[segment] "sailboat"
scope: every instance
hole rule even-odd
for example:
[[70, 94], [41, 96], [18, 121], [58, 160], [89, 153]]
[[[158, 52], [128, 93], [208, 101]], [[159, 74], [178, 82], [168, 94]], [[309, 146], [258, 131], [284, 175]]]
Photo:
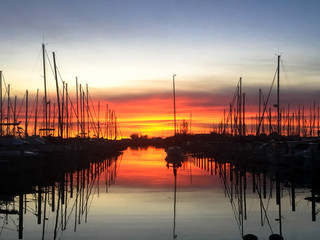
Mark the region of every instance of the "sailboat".
[[[168, 148], [166, 150], [167, 155], [166, 160], [168, 162], [174, 163], [178, 163], [180, 160], [180, 165], [183, 158], [183, 153], [181, 147], [176, 145]], [[174, 117], [174, 136], [176, 136], [176, 112], [175, 93], [175, 80], [176, 74], [173, 74], [173, 99]]]
[[183, 153], [181, 147], [177, 146], [172, 146], [166, 149], [166, 151], [167, 154], [166, 161], [172, 163], [172, 164], [182, 162], [183, 160]]

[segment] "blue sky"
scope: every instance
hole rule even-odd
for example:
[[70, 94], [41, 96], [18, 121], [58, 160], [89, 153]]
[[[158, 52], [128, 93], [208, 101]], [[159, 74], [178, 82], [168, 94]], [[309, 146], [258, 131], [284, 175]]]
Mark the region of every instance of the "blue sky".
[[320, 59], [320, 33], [319, 29], [320, 15], [320, 1], [250, 1], [166, 0], [160, 1], [150, 0], [122, 1], [95, 0], [91, 1], [69, 0], [44, 1], [2, 0], [0, 19], [0, 68], [3, 72], [6, 82], [11, 83], [13, 91], [23, 91], [27, 88], [42, 88], [41, 44], [44, 40], [50, 59], [52, 50], [56, 52], [59, 69], [65, 81], [73, 83], [77, 75], [80, 82], [100, 91], [106, 89], [110, 95], [149, 93], [167, 91], [171, 86], [172, 73], [176, 73], [178, 90], [189, 92], [218, 92], [222, 89], [232, 89], [225, 94], [232, 94], [240, 75], [244, 80], [244, 86], [249, 89], [261, 87], [268, 88], [271, 83], [276, 66], [276, 53], [281, 52], [286, 72], [286, 78], [283, 82], [285, 90], [298, 92], [313, 91], [319, 87]]

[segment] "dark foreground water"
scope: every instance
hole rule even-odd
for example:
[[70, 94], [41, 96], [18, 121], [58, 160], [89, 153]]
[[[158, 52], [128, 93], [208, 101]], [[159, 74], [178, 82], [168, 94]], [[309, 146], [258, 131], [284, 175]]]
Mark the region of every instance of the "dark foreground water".
[[[312, 196], [306, 183], [291, 185], [282, 181], [278, 187], [281, 198], [278, 205], [276, 199], [277, 183], [274, 178], [257, 173], [230, 171], [230, 164], [218, 164], [207, 159], [200, 159], [189, 156], [180, 166], [167, 167], [166, 154], [163, 149], [149, 148], [147, 149], [128, 149], [120, 156], [61, 173], [50, 177], [42, 177], [47, 181], [24, 187], [29, 191], [19, 192], [14, 191], [7, 193], [1, 190], [0, 239], [91, 239], [124, 239], [184, 239], [242, 239], [243, 235], [250, 233], [257, 235], [259, 239], [267, 239], [273, 233], [282, 234], [285, 239], [320, 239], [320, 224], [317, 220], [317, 215], [320, 205], [307, 199]], [[7, 185], [16, 180], [9, 177]]]

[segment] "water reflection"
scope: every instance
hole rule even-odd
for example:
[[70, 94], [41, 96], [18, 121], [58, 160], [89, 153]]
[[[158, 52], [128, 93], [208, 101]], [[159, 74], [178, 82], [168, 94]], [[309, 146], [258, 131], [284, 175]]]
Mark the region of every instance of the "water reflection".
[[175, 239], [177, 238], [176, 231], [176, 202], [177, 182], [177, 169], [182, 166], [181, 165], [183, 161], [183, 158], [182, 151], [180, 148], [176, 147], [171, 147], [166, 151], [167, 153], [167, 155], [165, 159], [167, 164], [166, 163], [167, 168], [171, 168], [173, 169], [174, 179], [174, 212], [173, 231], [173, 239]]
[[318, 239], [320, 235], [320, 227], [316, 217], [319, 210], [319, 179], [315, 173], [299, 174], [281, 173], [264, 168], [250, 168], [231, 161], [219, 161], [199, 155], [189, 156], [181, 161], [166, 160], [166, 152], [162, 149], [153, 148], [141, 149], [137, 148], [124, 151], [123, 155], [103, 160], [80, 160], [73, 166], [62, 166], [27, 172], [22, 170], [13, 173], [1, 174], [0, 189], [0, 220], [1, 224], [0, 239], [115, 239], [119, 240], [136, 239], [222, 239], [227, 240], [240, 239], [250, 233], [257, 235], [260, 239], [268, 239], [272, 233], [283, 235], [284, 239]]
[[93, 197], [101, 191], [99, 182], [104, 178], [105, 189], [102, 190], [107, 192], [109, 186], [115, 183], [117, 165], [120, 155], [102, 160], [98, 159], [79, 158], [71, 164], [58, 165], [60, 167], [47, 166], [43, 168], [39, 168], [32, 171], [25, 171], [25, 169], [18, 169], [15, 173], [3, 171], [0, 176], [0, 219], [2, 222], [0, 237], [4, 239], [24, 239], [24, 232], [27, 232], [26, 237], [33, 239], [60, 239], [67, 228], [67, 226], [75, 232], [80, 224], [87, 221], [88, 213], [91, 206]]
[[[319, 177], [315, 170], [308, 172], [302, 172], [295, 169], [269, 169], [263, 166], [253, 168], [252, 165], [240, 164], [236, 161], [223, 161], [205, 157], [200, 154], [193, 158], [194, 165], [207, 172], [213, 175], [218, 175], [221, 180], [225, 195], [229, 200], [231, 207], [233, 211], [236, 223], [242, 238], [246, 235], [253, 233], [257, 236], [261, 235], [261, 229], [268, 230], [270, 235], [279, 236], [275, 239], [292, 239], [290, 236], [292, 229], [284, 227], [284, 225], [294, 223], [299, 235], [295, 235], [295, 239], [317, 239], [315, 232], [316, 228], [311, 228], [318, 225], [310, 225], [309, 222], [316, 222], [316, 216], [319, 212], [317, 205], [319, 202]], [[268, 239], [264, 233], [264, 237], [258, 239]], [[250, 208], [250, 214], [248, 214], [248, 208]], [[305, 215], [309, 213], [309, 218]]]

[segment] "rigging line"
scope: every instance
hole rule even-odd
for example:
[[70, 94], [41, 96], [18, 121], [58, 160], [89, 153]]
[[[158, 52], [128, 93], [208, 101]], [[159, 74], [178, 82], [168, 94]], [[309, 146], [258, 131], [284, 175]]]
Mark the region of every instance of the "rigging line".
[[[272, 228], [268, 217], [266, 208], [265, 208], [263, 203], [262, 196], [260, 189], [259, 187], [258, 189], [258, 184], [256, 184], [255, 187], [257, 191], [260, 201], [260, 203], [263, 209], [264, 213], [264, 217], [267, 221], [267, 223], [271, 231], [271, 233], [273, 233], [273, 229]], [[259, 181], [261, 181], [260, 179], [259, 177]]]
[[[96, 175], [91, 182], [89, 186], [87, 186], [87, 188], [91, 188], [90, 189], [85, 198], [86, 202], [85, 205], [85, 209], [86, 207], [88, 212], [89, 211], [88, 206], [88, 201], [89, 201], [92, 190], [93, 187], [97, 177]], [[82, 213], [81, 220], [83, 219], [84, 215], [83, 211]], [[93, 193], [91, 203], [93, 200], [94, 194]], [[91, 206], [90, 204], [89, 206]], [[95, 194], [95, 191], [94, 192]]]
[[0, 235], [0, 237], [3, 229], [4, 229], [12, 231], [18, 231], [18, 229], [8, 228], [10, 227], [4, 227], [4, 224], [2, 228], [1, 227]]
[[283, 58], [280, 59], [280, 60], [282, 64], [282, 66], [281, 64], [282, 68], [285, 78], [285, 80], [287, 84], [288, 92], [289, 90], [289, 86], [291, 89], [291, 85], [290, 80], [287, 74], [287, 73], [283, 60]]
[[[89, 109], [89, 114], [91, 118], [92, 122], [90, 123], [91, 125], [94, 129], [95, 133], [97, 134], [99, 130], [96, 129], [96, 125], [94, 121], [94, 119], [91, 112], [91, 110], [89, 107], [88, 111]], [[96, 111], [95, 111], [94, 107], [93, 102], [89, 93], [88, 94], [89, 96], [87, 97], [89, 97], [92, 108], [93, 108], [96, 119], [97, 119]], [[90, 122], [90, 118], [89, 121]]]
[[[236, 95], [237, 97], [237, 92], [240, 80], [239, 80], [237, 84], [236, 88], [232, 101], [231, 105], [231, 109], [233, 109], [235, 103]], [[228, 111], [228, 113], [225, 125], [226, 129], [228, 126], [229, 118], [232, 118], [231, 114], [230, 116], [230, 111]]]
[[[95, 134], [96, 132], [97, 134], [96, 125], [93, 118], [90, 108], [89, 109], [88, 113], [89, 111], [89, 119], [88, 120], [91, 127], [93, 128]], [[91, 120], [90, 122], [90, 118], [91, 116]]]
[[[88, 202], [90, 198], [91, 193], [95, 182], [96, 182], [97, 176], [96, 172], [95, 171], [95, 175], [94, 177], [90, 183], [90, 185], [86, 187], [90, 188], [89, 189], [89, 191], [86, 197], [86, 207], [88, 206]], [[92, 169], [93, 167], [95, 165], [92, 165]]]
[[[235, 101], [237, 96], [237, 92], [240, 80], [239, 80], [237, 85], [235, 91], [231, 104], [231, 108], [232, 110], [235, 104]], [[226, 123], [227, 121], [226, 127], [228, 127], [229, 117], [232, 118], [232, 116], [230, 116], [230, 110], [227, 116]]]
[[[46, 49], [45, 47], [44, 51], [45, 49], [45, 54], [47, 58], [51, 71], [53, 76], [55, 76], [54, 70], [51, 62]], [[49, 94], [49, 92], [46, 93]]]
[[235, 203], [236, 202], [230, 199], [232, 199], [229, 188], [228, 187], [225, 179], [223, 177], [223, 181], [220, 177], [220, 181], [222, 181], [227, 191], [226, 190], [229, 199], [230, 201], [231, 206], [234, 213], [234, 217], [237, 224], [237, 226], [241, 235], [242, 235], [241, 227], [241, 223], [239, 219], [241, 214], [237, 213], [237, 208]]
[[[81, 193], [81, 191], [83, 187], [81, 186], [79, 190], [80, 191], [77, 191], [76, 195], [75, 199], [76, 198], [75, 202], [74, 202], [72, 207], [71, 210], [70, 215], [69, 213], [68, 220], [70, 217], [71, 213], [72, 213], [74, 208], [76, 204], [76, 202], [78, 198]], [[70, 204], [68, 203], [72, 200], [70, 199], [69, 198], [66, 204]], [[61, 224], [60, 222], [59, 229], [61, 225]]]
[[120, 126], [117, 118], [115, 119], [116, 133], [118, 133], [117, 136], [118, 138], [119, 132], [120, 130], [120, 136], [122, 137]]
[[37, 214], [36, 210], [32, 209], [32, 207], [28, 206], [27, 207], [26, 211], [27, 211], [32, 214], [34, 215], [38, 215]]
[[[236, 206], [235, 201], [233, 201], [232, 195], [230, 189], [230, 188], [227, 183], [227, 178], [224, 174], [221, 168], [220, 167], [219, 171], [221, 175], [220, 180], [221, 181], [222, 181], [225, 187], [226, 192], [228, 196], [234, 212], [236, 221], [238, 224], [238, 226], [241, 234], [240, 224], [241, 226], [240, 220], [239, 222], [240, 213], [237, 213], [236, 210]], [[236, 190], [237, 194], [239, 192], [237, 188]], [[239, 196], [238, 197], [239, 199]]]
[[0, 231], [0, 237], [4, 228], [5, 229], [5, 227], [4, 227], [6, 222], [6, 220], [7, 219], [3, 218], [3, 224]]
[[19, 226], [20, 225], [16, 224], [15, 220], [10, 216], [9, 217], [14, 225], [15, 225], [17, 229], [18, 231]]
[[[80, 124], [79, 115], [78, 117], [75, 107], [74, 109], [74, 105], [69, 94], [69, 92], [67, 95], [71, 105], [71, 109], [72, 109], [75, 116], [77, 120], [77, 124], [82, 125]], [[82, 126], [80, 126], [82, 133], [83, 131]], [[72, 111], [71, 112], [72, 114]]]
[[[67, 96], [70, 103], [72, 112], [71, 110], [71, 114], [70, 112], [71, 115], [73, 110], [74, 117], [75, 116], [76, 116], [77, 124], [79, 124], [81, 129], [81, 132], [85, 132], [84, 131], [81, 124], [80, 123], [79, 117], [76, 113], [76, 110], [73, 103], [71, 98], [69, 94], [69, 92], [66, 96], [66, 98]], [[61, 97], [62, 94], [61, 89], [59, 89], [59, 93]]]
[[[94, 189], [94, 191], [92, 195], [91, 201], [90, 202], [88, 207], [87, 205], [88, 209], [88, 213], [90, 211], [92, 204], [94, 196], [98, 187], [99, 182], [97, 182], [97, 184]], [[92, 185], [92, 188], [90, 190], [90, 195], [89, 196], [91, 195], [91, 191], [93, 187]], [[97, 177], [97, 175], [94, 180], [95, 181]], [[90, 196], [88, 199], [87, 201], [89, 201]]]
[[6, 98], [7, 92], [8, 91], [7, 86], [4, 75], [3, 74], [2, 72], [3, 83], [4, 81], [5, 93], [1, 96], [3, 96], [2, 102], [4, 102]]
[[262, 120], [264, 117], [264, 116], [267, 106], [271, 93], [275, 80], [277, 73], [278, 67], [275, 72], [275, 73], [272, 83], [271, 88], [270, 88], [266, 104], [265, 104], [263, 112], [260, 120], [259, 123], [257, 131], [257, 135], [259, 133], [261, 125]]
[[[3, 74], [2, 75], [4, 83], [5, 91], [3, 95], [1, 96], [3, 96], [2, 103], [4, 106], [5, 100], [7, 100], [8, 87], [7, 86], [5, 82], [5, 80]], [[9, 105], [11, 102], [12, 101], [9, 101]], [[12, 111], [12, 106], [11, 109]], [[1, 110], [3, 110], [2, 108]]]
[[233, 201], [233, 199], [230, 192], [231, 192], [230, 189], [227, 184], [226, 180], [223, 177], [223, 181], [220, 177], [220, 181], [224, 184], [226, 191], [226, 192], [228, 196], [233, 209], [234, 210], [235, 218], [238, 224], [240, 225], [239, 218], [239, 214], [235, 211], [236, 209], [235, 201]]
[[[88, 93], [91, 105], [94, 111], [95, 117], [95, 118], [99, 120], [96, 112], [94, 107], [92, 99], [90, 93]], [[93, 119], [92, 119], [93, 121], [95, 120]]]
[[61, 83], [65, 82], [63, 80], [60, 72], [58, 66], [57, 67], [56, 66], [57, 70]]
[[17, 115], [16, 114], [16, 119], [19, 119], [22, 107], [26, 97], [26, 93], [25, 93], [21, 103], [20, 108]]
[[45, 49], [45, 54], [47, 58], [48, 62], [52, 72], [53, 76], [55, 75], [54, 72], [54, 70], [51, 63], [50, 59], [48, 55], [48, 53], [45, 47], [44, 51]]
[[263, 92], [261, 92], [263, 103], [265, 106], [266, 104], [266, 102], [264, 98]]
[[270, 186], [270, 192], [269, 197], [267, 203], [266, 212], [268, 210], [270, 203], [271, 199], [271, 195], [273, 188], [274, 182], [272, 182], [272, 184]]
[[120, 136], [122, 139], [123, 134], [122, 136], [122, 133], [119, 123], [118, 124], [117, 130], [120, 132]]
[[[61, 236], [62, 236], [65, 229], [64, 229], [62, 225], [65, 224], [60, 221], [59, 225], [57, 229], [58, 230], [62, 229], [61, 230], [60, 238], [61, 240]], [[67, 202], [65, 202], [66, 207], [68, 204], [71, 200], [72, 199], [68, 199]], [[65, 217], [63, 215], [63, 210], [61, 207], [61, 215], [62, 213], [61, 218]], [[68, 218], [68, 220], [73, 210], [74, 206], [74, 204]], [[80, 192], [81, 193], [80, 189], [79, 191], [77, 193], [77, 199]], [[57, 217], [58, 219], [59, 208], [57, 211]], [[58, 190], [60, 195], [60, 191], [62, 191], [59, 189]], [[58, 203], [59, 203], [60, 198], [59, 196]], [[64, 189], [63, 189], [64, 192], [66, 190]], [[82, 191], [82, 187], [80, 188]], [[55, 229], [55, 234], [56, 232], [56, 231]], [[55, 236], [54, 240], [56, 238]], [[65, 181], [64, 179], [63, 181]], [[59, 188], [59, 186], [57, 187]], [[56, 227], [54, 228], [56, 229]], [[66, 222], [67, 224], [67, 221]]]
[[[69, 222], [71, 215], [73, 212], [76, 205], [76, 201], [79, 199], [76, 199], [74, 202], [72, 207], [67, 218], [66, 223], [67, 224]], [[65, 231], [61, 231], [61, 234], [59, 239], [61, 239], [64, 232]], [[78, 198], [80, 192], [81, 191], [77, 192], [76, 197], [77, 198]], [[66, 204], [70, 204], [68, 203], [72, 200], [69, 198]], [[59, 229], [61, 228], [62, 224], [61, 222], [59, 225]]]
[[[120, 155], [119, 158], [119, 165], [118, 164], [115, 174], [116, 177], [118, 174], [118, 172], [120, 168], [122, 161], [123, 155]], [[116, 162], [118, 159], [116, 158], [115, 157], [114, 163], [116, 163]]]
[[[14, 109], [13, 104], [11, 98], [9, 98], [8, 102], [9, 100], [9, 107], [12, 113], [14, 112]], [[7, 114], [9, 114], [8, 112]]]
[[[53, 76], [55, 76], [55, 73], [52, 65], [50, 61], [50, 59], [46, 50], [45, 48], [45, 53], [47, 57], [49, 65], [50, 65], [50, 68], [52, 72]], [[58, 66], [56, 66], [56, 69], [58, 74], [57, 78], [59, 77], [62, 84], [64, 83], [64, 82], [60, 73]], [[59, 93], [61, 97], [62, 94], [61, 89], [59, 89]]]
[[30, 111], [31, 115], [30, 113], [29, 115], [28, 120], [29, 122], [32, 116], [33, 111], [34, 111], [36, 103], [36, 97], [32, 107], [31, 112]]
[[[79, 124], [81, 128], [81, 131], [84, 132], [84, 128], [83, 130], [79, 120], [79, 116], [77, 116], [76, 111], [73, 106], [73, 103], [69, 95], [69, 94], [70, 93], [66, 94], [66, 98], [68, 98], [68, 101], [69, 99], [73, 112], [74, 110], [74, 115], [76, 116], [77, 120], [77, 124]], [[56, 66], [57, 72], [59, 76], [60, 80], [62, 84], [66, 83], [67, 82], [63, 81], [61, 74], [59, 70], [58, 66]], [[61, 89], [59, 89], [60, 96], [61, 95], [63, 95], [63, 93], [61, 93]], [[72, 111], [71, 112], [72, 114]]]

